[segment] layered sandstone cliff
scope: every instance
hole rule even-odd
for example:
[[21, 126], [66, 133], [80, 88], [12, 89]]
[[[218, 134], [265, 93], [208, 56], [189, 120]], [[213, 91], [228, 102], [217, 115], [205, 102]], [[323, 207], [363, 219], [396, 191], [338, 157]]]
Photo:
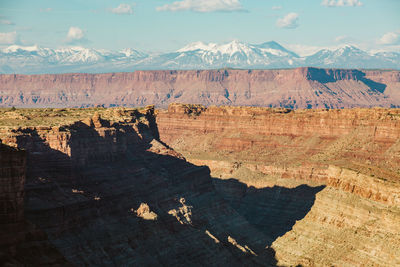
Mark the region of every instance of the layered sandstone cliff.
[[[158, 112], [156, 120], [161, 139], [178, 151], [183, 153], [189, 158], [200, 160], [220, 160], [241, 163], [240, 166], [263, 173], [278, 175], [282, 177], [289, 176], [326, 182], [328, 165], [335, 165], [391, 180], [397, 180], [400, 172], [399, 140], [400, 136], [400, 109], [356, 109], [334, 110], [297, 110], [262, 108], [236, 107], [208, 107], [192, 105], [171, 104], [167, 110]], [[227, 164], [227, 168], [235, 169], [233, 165]]]
[[[0, 122], [8, 125], [0, 127], [0, 136], [5, 143], [27, 151], [27, 172], [25, 190], [25, 218], [38, 226], [47, 234], [52, 245], [73, 265], [119, 265], [144, 266], [165, 265], [172, 266], [188, 264], [194, 266], [212, 265], [219, 266], [228, 264], [233, 266], [252, 265], [270, 266], [275, 264], [274, 249], [265, 248], [266, 236], [250, 224], [239, 214], [216, 192], [207, 167], [199, 167], [189, 163], [180, 155], [158, 141], [152, 108], [140, 110], [117, 110], [96, 109], [79, 111], [69, 110], [54, 110], [50, 113], [59, 117], [50, 117], [48, 111], [10, 111], [12, 116], [16, 113], [31, 120], [21, 122], [5, 120]], [[66, 124], [64, 116], [76, 118]]]
[[[114, 108], [78, 109], [10, 109], [0, 110], [0, 137], [7, 145], [26, 150], [27, 160], [24, 209], [26, 220], [47, 234], [49, 245], [74, 265], [210, 265], [313, 266], [399, 266], [400, 229], [400, 109], [298, 110], [249, 107], [207, 107], [199, 105], [171, 104], [167, 110]], [[37, 250], [37, 255], [47, 255], [46, 250]]]
[[0, 106], [35, 107], [80, 107], [101, 105], [110, 106], [142, 106], [152, 104], [162, 107], [174, 102], [197, 103], [205, 105], [236, 105], [302, 108], [323, 108], [368, 107], [378, 106], [387, 107], [398, 107], [400, 103], [400, 73], [396, 71], [368, 71], [306, 68], [282, 70], [214, 70], [192, 71], [138, 71], [131, 73], [86, 74], [34, 75], [0, 75]]
[[[216, 180], [216, 188], [232, 206], [253, 225], [272, 239], [271, 246], [276, 252], [278, 264], [293, 266], [300, 264], [304, 266], [390, 266], [399, 264], [400, 235], [397, 230], [400, 226], [400, 109], [304, 110], [295, 110], [240, 107], [206, 107], [198, 105], [172, 104], [167, 110], [158, 112], [156, 120], [161, 140], [185, 156], [188, 161], [198, 165], [207, 165], [211, 170], [211, 175], [230, 182], [219, 185], [220, 180]], [[294, 189], [288, 193], [281, 190], [273, 196], [266, 196], [261, 192], [277, 186]], [[272, 230], [283, 224], [291, 214], [297, 222], [281, 232]], [[307, 188], [301, 189], [301, 185], [313, 186], [314, 195]], [[234, 181], [245, 183], [247, 187]], [[307, 206], [310, 210], [304, 212]]]

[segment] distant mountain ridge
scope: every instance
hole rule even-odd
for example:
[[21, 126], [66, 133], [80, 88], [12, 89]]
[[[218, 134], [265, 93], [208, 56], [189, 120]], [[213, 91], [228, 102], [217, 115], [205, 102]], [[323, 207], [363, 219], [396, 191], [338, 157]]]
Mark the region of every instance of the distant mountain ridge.
[[271, 69], [305, 67], [338, 68], [381, 69], [400, 69], [400, 52], [387, 52], [369, 53], [349, 44], [334, 50], [323, 49], [309, 56], [302, 57], [273, 41], [260, 44], [249, 44], [237, 41], [233, 41], [229, 43], [223, 44], [196, 42], [172, 52], [156, 54], [146, 53], [130, 48], [118, 51], [77, 47], [54, 49], [35, 46], [24, 47], [15, 45], [0, 50], [0, 73], [11, 74], [11, 73], [32, 74], [79, 72], [93, 73], [118, 72], [140, 70], [150, 70], [169, 69], [178, 70], [201, 69], [233, 68], [244, 69]]

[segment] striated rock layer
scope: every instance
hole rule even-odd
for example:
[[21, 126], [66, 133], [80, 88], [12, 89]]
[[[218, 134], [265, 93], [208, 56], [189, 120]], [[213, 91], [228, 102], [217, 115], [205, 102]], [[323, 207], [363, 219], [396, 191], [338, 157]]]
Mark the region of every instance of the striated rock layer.
[[[212, 176], [220, 178], [214, 182], [217, 189], [228, 202], [255, 227], [270, 237], [279, 264], [293, 266], [300, 264], [304, 266], [392, 266], [400, 264], [400, 235], [397, 229], [400, 229], [400, 109], [306, 110], [297, 110], [239, 107], [206, 107], [198, 105], [173, 104], [166, 110], [159, 110], [156, 120], [161, 140], [182, 154], [193, 164], [210, 166]], [[279, 186], [293, 189], [287, 193], [283, 189], [273, 195], [263, 193], [267, 190]], [[285, 225], [285, 218], [295, 218], [296, 222], [279, 231], [273, 230], [280, 225]], [[309, 194], [308, 188], [302, 189], [299, 185], [311, 185], [315, 194]], [[222, 186], [219, 181], [226, 181]]]
[[[153, 106], [140, 109], [45, 109], [41, 110], [19, 109], [0, 110], [0, 137], [6, 145], [26, 150], [27, 159], [24, 207], [24, 218], [47, 236], [48, 247], [53, 248], [53, 254], [38, 249], [36, 255], [51, 255], [52, 264], [60, 253], [72, 265], [111, 265], [150, 266], [158, 265], [265, 266], [395, 266], [400, 264], [400, 136], [400, 109], [298, 110], [246, 107], [207, 107], [200, 105], [171, 104], [167, 110], [154, 110]], [[17, 241], [17, 246], [27, 246], [25, 240]], [[36, 262], [28, 257], [23, 263]], [[6, 213], [12, 214], [12, 209], [7, 209]]]
[[333, 165], [355, 170], [393, 181], [398, 181], [400, 170], [399, 140], [400, 136], [400, 109], [379, 109], [313, 110], [298, 110], [240, 107], [206, 107], [198, 105], [191, 105], [171, 104], [167, 110], [160, 110], [156, 117], [160, 139], [189, 158], [212, 163], [211, 160], [232, 161], [232, 166], [222, 164], [215, 167], [236, 169], [242, 167], [259, 172], [284, 177], [295, 177], [302, 179], [326, 182], [328, 166]]
[[306, 68], [279, 70], [214, 70], [192, 71], [138, 71], [130, 73], [84, 74], [35, 75], [0, 75], [0, 107], [81, 107], [101, 105], [110, 106], [141, 106], [153, 104], [162, 108], [173, 102], [197, 103], [205, 105], [233, 105], [262, 106], [296, 108], [324, 108], [369, 107], [379, 106], [386, 107], [400, 107], [400, 71], [372, 71]]
[[[274, 250], [266, 246], [269, 239], [232, 208], [227, 203], [216, 191], [207, 167], [200, 167], [189, 163], [179, 154], [157, 141], [157, 129], [154, 123], [153, 108], [139, 110], [121, 110], [111, 119], [106, 119], [109, 110], [99, 109], [86, 112], [91, 116], [72, 123], [49, 127], [35, 125], [20, 127], [11, 125], [0, 127], [0, 136], [5, 143], [27, 151], [27, 170], [25, 190], [25, 218], [46, 232], [52, 245], [73, 265], [112, 265], [147, 266], [164, 265], [171, 266], [184, 265], [199, 266], [210, 265], [214, 266], [229, 265], [237, 266], [250, 265], [275, 266]], [[73, 111], [68, 109], [69, 116], [73, 116]], [[31, 119], [36, 114], [32, 110]]]

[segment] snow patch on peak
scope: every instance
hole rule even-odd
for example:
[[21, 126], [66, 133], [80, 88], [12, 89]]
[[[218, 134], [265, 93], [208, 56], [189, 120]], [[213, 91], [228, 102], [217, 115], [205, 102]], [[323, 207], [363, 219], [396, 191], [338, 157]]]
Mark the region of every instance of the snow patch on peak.
[[291, 57], [298, 58], [299, 56], [295, 53], [286, 49], [279, 44], [273, 41], [264, 43], [258, 45], [241, 42], [237, 40], [234, 40], [228, 43], [220, 44], [210, 43], [206, 44], [202, 42], [196, 42], [188, 45], [176, 51], [178, 53], [191, 52], [204, 53], [209, 55], [224, 55], [232, 57], [233, 55], [238, 54], [244, 55], [248, 57], [262, 57], [264, 58], [272, 56], [279, 57]]
[[200, 41], [198, 41], [190, 44], [176, 51], [179, 52], [184, 52], [200, 50], [205, 50], [205, 51], [214, 49], [218, 45], [214, 43], [210, 43], [206, 44]]
[[223, 45], [218, 46], [216, 50], [219, 52], [221, 52], [223, 54], [228, 54], [232, 55], [239, 52], [240, 54], [241, 52], [247, 54], [251, 53], [251, 48], [248, 44], [242, 43], [236, 40], [235, 40], [231, 42]]
[[337, 46], [332, 48], [324, 49], [322, 50], [327, 50], [333, 52], [341, 52], [339, 53], [346, 52], [365, 52], [356, 46], [350, 44], [346, 44], [344, 45]]
[[179, 52], [184, 52], [201, 50], [202, 51], [206, 51], [211, 53], [232, 54], [233, 54], [237, 52], [249, 51], [250, 49], [249, 45], [240, 42], [236, 40], [233, 41], [225, 44], [219, 45], [215, 43], [210, 43], [206, 44], [202, 42], [196, 42], [188, 45], [176, 51]]
[[104, 57], [97, 51], [93, 49], [81, 49], [83, 50], [77, 49], [70, 49], [78, 52], [76, 53], [74, 53], [67, 57], [65, 59], [66, 62], [94, 62], [102, 60]]
[[130, 48], [126, 48], [126, 49], [121, 50], [121, 54], [122, 52], [125, 56], [129, 57], [136, 54], [138, 52], [135, 50]]
[[121, 56], [128, 58], [135, 58], [139, 59], [140, 58], [144, 58], [148, 56], [148, 55], [144, 53], [131, 48], [127, 48], [117, 52], [121, 54]]

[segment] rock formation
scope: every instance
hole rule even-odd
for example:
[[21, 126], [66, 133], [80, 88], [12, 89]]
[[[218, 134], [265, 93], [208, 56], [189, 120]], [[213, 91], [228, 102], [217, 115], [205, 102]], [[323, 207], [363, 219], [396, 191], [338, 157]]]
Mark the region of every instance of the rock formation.
[[262, 106], [296, 108], [326, 108], [371, 107], [377, 106], [386, 107], [400, 107], [400, 71], [372, 71], [307, 68], [279, 70], [214, 70], [192, 71], [138, 71], [130, 73], [83, 74], [35, 75], [0, 75], [0, 107], [82, 107], [102, 105], [107, 106], [142, 106], [153, 104], [159, 107], [165, 107], [169, 104], [174, 102], [197, 103], [205, 105], [231, 105]]
[[[73, 265], [188, 265], [237, 266], [250, 265], [273, 266], [277, 265], [330, 266], [394, 266], [399, 264], [400, 236], [398, 232], [400, 219], [400, 109], [295, 110], [253, 107], [209, 107], [198, 105], [171, 104], [167, 110], [160, 110], [150, 106], [140, 109], [119, 108], [61, 109], [33, 109], [0, 110], [0, 138], [9, 146], [26, 150], [27, 158], [24, 210], [24, 219], [37, 227], [45, 234], [48, 245]], [[43, 249], [37, 255], [46, 255]], [[22, 239], [18, 244], [27, 245]]]
[[[171, 104], [168, 109], [157, 111], [157, 122], [160, 139], [177, 151], [183, 154], [188, 161], [198, 165], [207, 165], [211, 171], [217, 191], [242, 215], [253, 225], [267, 236], [267, 245], [275, 249], [278, 264], [294, 266], [300, 264], [304, 266], [322, 265], [355, 266], [375, 265], [380, 266], [390, 266], [399, 264], [400, 237], [398, 233], [400, 218], [400, 110], [394, 109], [296, 110], [241, 107], [207, 107], [196, 105]], [[297, 222], [290, 224], [285, 220], [289, 214]], [[281, 187], [278, 192], [273, 192], [276, 187]]]
[[[28, 117], [27, 126], [20, 127], [20, 122], [13, 120], [0, 120], [0, 125], [8, 121], [8, 126], [0, 127], [0, 136], [6, 144], [27, 151], [27, 170], [25, 190], [25, 217], [45, 232], [53, 246], [73, 265], [122, 265], [145, 266], [164, 265], [173, 266], [187, 264], [196, 266], [207, 265], [219, 266], [227, 264], [235, 266], [252, 265], [265, 265], [270, 266], [275, 264], [274, 251], [264, 247], [265, 236], [228, 205], [224, 199], [216, 192], [207, 167], [199, 167], [185, 161], [183, 157], [154, 138], [157, 133], [152, 120], [153, 108], [149, 107], [141, 110], [123, 109], [116, 110], [104, 109], [78, 110], [28, 110], [6, 111]], [[228, 236], [257, 253], [257, 257], [244, 253], [228, 241]], [[101, 126], [96, 126], [96, 121], [101, 121]], [[67, 118], [74, 118], [66, 124]]]
[[[0, 247], [10, 249], [5, 253], [13, 255], [16, 255], [16, 245], [24, 240], [24, 235], [23, 231], [24, 223], [24, 193], [26, 156], [24, 151], [17, 150], [2, 144], [0, 140], [0, 191], [1, 198], [0, 199], [0, 237]], [[0, 255], [0, 259], [5, 257], [7, 255]]]
[[25, 219], [24, 209], [24, 205], [26, 170], [26, 151], [21, 150], [4, 145], [0, 139], [0, 238], [0, 261], [2, 265], [7, 266], [70, 266], [66, 260], [48, 240], [46, 233], [30, 222]]
[[146, 220], [156, 220], [157, 218], [157, 214], [151, 211], [149, 206], [145, 203], [141, 203], [138, 209], [135, 211], [138, 217], [140, 217]]

